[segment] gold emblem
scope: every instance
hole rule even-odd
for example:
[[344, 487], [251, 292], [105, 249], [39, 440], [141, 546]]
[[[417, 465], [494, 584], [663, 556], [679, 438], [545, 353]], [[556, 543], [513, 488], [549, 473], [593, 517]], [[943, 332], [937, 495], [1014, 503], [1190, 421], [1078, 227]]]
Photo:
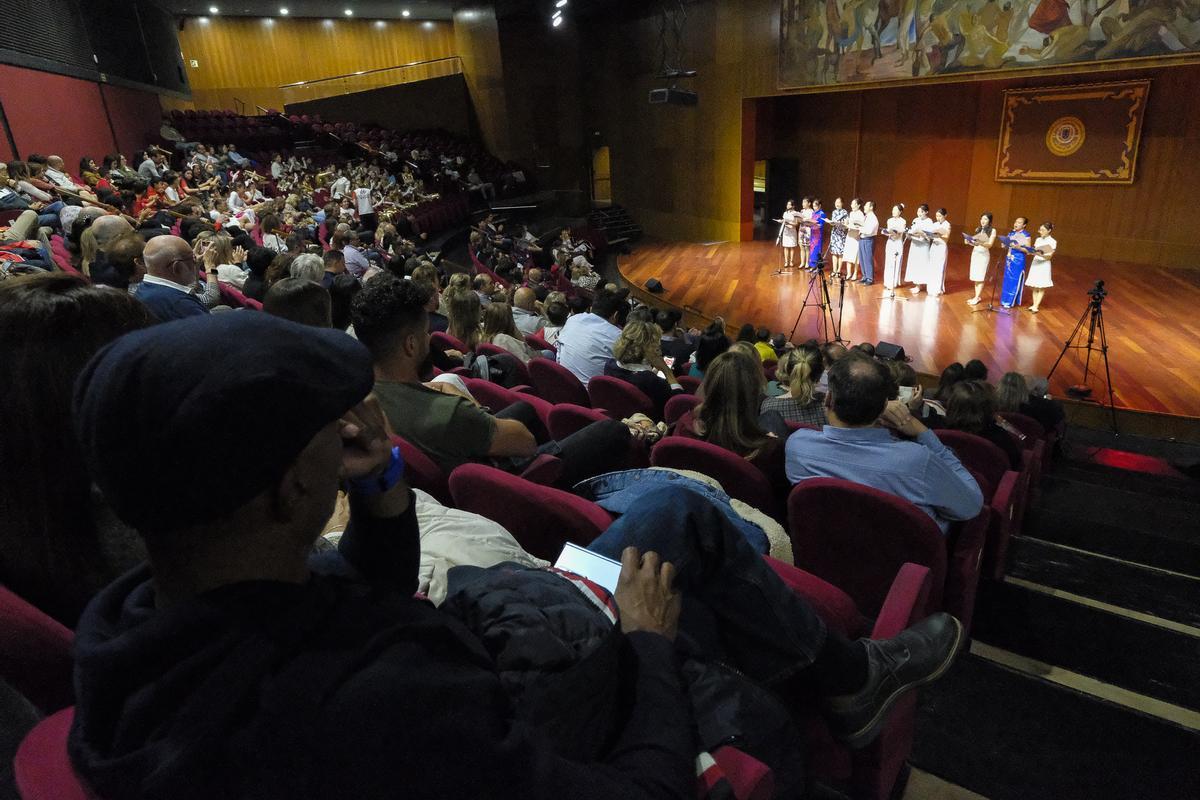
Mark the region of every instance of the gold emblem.
[[1050, 125], [1045, 138], [1046, 145], [1049, 151], [1056, 156], [1063, 157], [1069, 156], [1078, 151], [1085, 141], [1086, 135], [1084, 123], [1078, 117], [1070, 116], [1065, 116], [1056, 120]]

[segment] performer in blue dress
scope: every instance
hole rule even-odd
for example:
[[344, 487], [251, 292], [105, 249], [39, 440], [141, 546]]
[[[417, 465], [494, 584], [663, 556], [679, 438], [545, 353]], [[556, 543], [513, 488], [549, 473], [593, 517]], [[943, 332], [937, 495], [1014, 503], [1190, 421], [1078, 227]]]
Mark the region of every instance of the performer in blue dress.
[[824, 226], [826, 218], [820, 199], [814, 198], [811, 205], [813, 210], [810, 247], [809, 266], [810, 270], [816, 269], [821, 259], [824, 234]]
[[1006, 309], [1021, 304], [1025, 281], [1025, 269], [1028, 256], [1025, 252], [1015, 249], [1012, 244], [1028, 248], [1031, 240], [1026, 230], [1027, 220], [1023, 217], [1017, 217], [1013, 223], [1013, 229], [1008, 237], [1009, 241], [1001, 293], [1001, 306]]

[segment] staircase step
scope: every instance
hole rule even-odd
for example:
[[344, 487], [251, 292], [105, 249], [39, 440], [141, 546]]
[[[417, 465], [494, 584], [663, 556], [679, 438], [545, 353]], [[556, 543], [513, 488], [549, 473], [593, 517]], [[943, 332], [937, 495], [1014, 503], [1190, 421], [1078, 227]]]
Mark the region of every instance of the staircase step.
[[1175, 725], [999, 665], [972, 654], [964, 654], [942, 679], [920, 690], [915, 743], [911, 759], [914, 766], [995, 800], [1130, 800], [1134, 798], [1200, 798], [1200, 734]]
[[971, 633], [977, 640], [1046, 664], [1051, 664], [1139, 694], [1200, 712], [1200, 628], [1194, 634], [1171, 630], [1018, 584], [988, 581], [982, 584]]
[[1200, 628], [1200, 579], [1189, 575], [1197, 572], [1195, 565], [1185, 565], [1192, 573], [1169, 572], [1094, 554], [1024, 536], [1016, 536], [1011, 539], [1007, 575], [1123, 608]]
[[1037, 508], [1031, 509], [1024, 525], [1023, 534], [1029, 537], [1165, 570], [1188, 572], [1188, 564], [1200, 565], [1200, 542], [1185, 533], [1167, 528], [1151, 531], [1130, 531], [1128, 526], [1116, 518], [1105, 521], [1089, 520], [1071, 509], [1062, 511]]
[[1059, 477], [1084, 483], [1097, 487], [1112, 488], [1148, 495], [1152, 497], [1170, 499], [1178, 503], [1184, 503], [1200, 507], [1200, 483], [1192, 480], [1153, 475], [1118, 468], [1107, 465], [1070, 460], [1057, 465], [1047, 477]]

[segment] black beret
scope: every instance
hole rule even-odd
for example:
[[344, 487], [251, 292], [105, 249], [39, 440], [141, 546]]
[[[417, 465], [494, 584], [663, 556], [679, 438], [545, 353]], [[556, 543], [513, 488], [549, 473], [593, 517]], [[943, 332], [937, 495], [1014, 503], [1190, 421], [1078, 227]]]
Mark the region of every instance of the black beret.
[[216, 520], [231, 513], [277, 481], [319, 430], [361, 401], [374, 386], [371, 358], [364, 346], [342, 331], [304, 326], [258, 312], [239, 311], [188, 318], [127, 334], [97, 352], [76, 381], [74, 400], [76, 429], [91, 475], [118, 517], [144, 533], [167, 531]]

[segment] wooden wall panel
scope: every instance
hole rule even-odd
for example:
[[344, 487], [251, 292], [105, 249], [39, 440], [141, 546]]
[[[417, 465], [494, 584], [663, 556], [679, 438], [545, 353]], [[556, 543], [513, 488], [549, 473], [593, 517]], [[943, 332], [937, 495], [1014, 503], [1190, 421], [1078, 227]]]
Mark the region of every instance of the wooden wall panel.
[[[234, 96], [249, 104], [252, 114], [254, 105], [279, 109], [289, 100], [306, 98], [287, 96], [277, 88], [283, 84], [318, 79], [456, 55], [452, 23], [395, 20], [305, 19], [210, 17], [186, 19], [179, 37], [196, 108], [233, 107]], [[395, 83], [394, 72], [377, 76], [364, 76], [353, 81], [353, 91]], [[435, 66], [404, 71], [407, 78], [439, 77], [448, 74], [445, 67]], [[192, 68], [190, 62], [197, 59], [199, 66]]]

